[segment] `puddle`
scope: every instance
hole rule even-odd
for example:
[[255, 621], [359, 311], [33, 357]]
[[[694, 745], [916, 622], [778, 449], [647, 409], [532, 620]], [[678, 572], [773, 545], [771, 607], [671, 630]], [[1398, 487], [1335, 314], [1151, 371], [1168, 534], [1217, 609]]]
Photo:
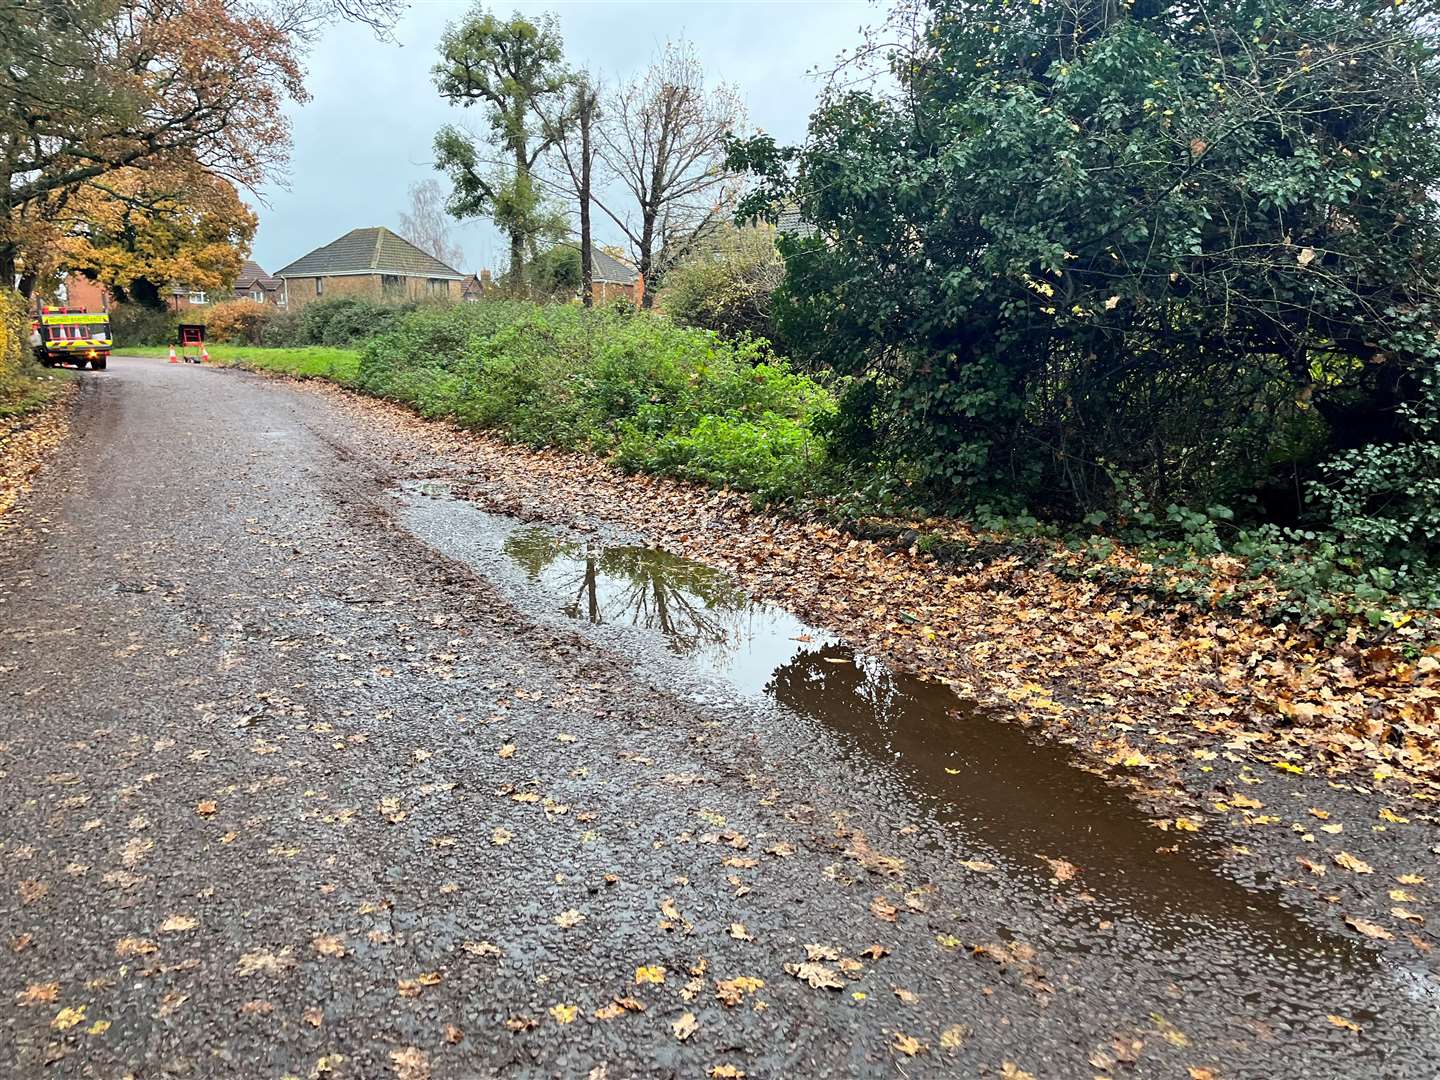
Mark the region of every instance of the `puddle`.
[[559, 612], [590, 623], [633, 627], [660, 635], [667, 649], [704, 673], [720, 677], [744, 693], [764, 692], [776, 669], [811, 643], [832, 641], [831, 636], [810, 628], [779, 608], [753, 602], [720, 571], [656, 549], [628, 546], [608, 546], [563, 538], [548, 529], [522, 527], [503, 538], [501, 549], [524, 574], [527, 581], [560, 599]]
[[[941, 684], [898, 673], [772, 605], [750, 601], [722, 572], [651, 548], [600, 545], [481, 511], [440, 491], [410, 489], [400, 514], [407, 527], [444, 554], [469, 563], [533, 613], [592, 624], [598, 633], [619, 634], [640, 670], [658, 671], [657, 649], [672, 657], [681, 687], [691, 671], [719, 684], [716, 703], [742, 695], [779, 708], [859, 761], [883, 764], [877, 783], [896, 784], [917, 818], [933, 821], [962, 857], [995, 863], [997, 888], [1027, 887], [1048, 918], [1080, 928], [1111, 919], [1139, 946], [1173, 955], [1177, 979], [1198, 978], [1247, 983], [1262, 1010], [1296, 1014], [1313, 1009], [1317, 993], [1334, 993], [1340, 972], [1356, 998], [1372, 997], [1378, 983], [1395, 982], [1406, 996], [1423, 997], [1423, 978], [1396, 968], [1380, 973], [1377, 956], [1355, 941], [1310, 925], [1273, 890], [1249, 887], [1225, 875], [1218, 852], [1207, 838], [1159, 831], [1124, 794], [1080, 767], [1064, 748], [1035, 742], [1023, 729], [991, 718]], [[1049, 859], [1062, 859], [1080, 868], [1072, 886], [1056, 894]]]

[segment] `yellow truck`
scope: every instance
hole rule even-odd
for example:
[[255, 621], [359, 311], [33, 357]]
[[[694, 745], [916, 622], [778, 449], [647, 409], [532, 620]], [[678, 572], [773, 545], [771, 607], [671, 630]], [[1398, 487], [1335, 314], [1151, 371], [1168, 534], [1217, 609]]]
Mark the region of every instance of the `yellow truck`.
[[93, 370], [105, 370], [111, 348], [111, 340], [108, 313], [89, 313], [80, 309], [52, 308], [41, 308], [32, 324], [31, 345], [37, 360], [46, 368], [68, 362], [81, 369], [88, 363]]

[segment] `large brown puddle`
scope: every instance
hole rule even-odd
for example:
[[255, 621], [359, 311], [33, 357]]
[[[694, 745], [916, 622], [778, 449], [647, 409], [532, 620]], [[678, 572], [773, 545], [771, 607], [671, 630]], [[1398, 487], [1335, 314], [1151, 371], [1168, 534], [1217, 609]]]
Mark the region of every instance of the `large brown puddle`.
[[[651, 548], [600, 545], [483, 512], [440, 491], [411, 490], [400, 513], [408, 528], [443, 553], [462, 560], [510, 591], [519, 607], [634, 635], [637, 667], [646, 668], [645, 649], [662, 649], [676, 662], [737, 694], [771, 703], [838, 743], [856, 760], [882, 764], [885, 781], [900, 784], [916, 819], [935, 823], [963, 857], [995, 865], [998, 888], [1024, 888], [1045, 899], [1054, 918], [1067, 925], [1121, 922], [1149, 948], [1173, 956], [1177, 977], [1210, 978], [1209, 971], [1238, 975], [1237, 992], [1255, 994], [1255, 1007], [1278, 1018], [1313, 1009], [1318, 995], [1349, 987], [1353, 1009], [1395, 993], [1413, 1005], [1430, 993], [1420, 973], [1389, 969], [1365, 946], [1311, 924], [1262, 883], [1245, 884], [1227, 875], [1219, 849], [1202, 837], [1159, 831], [1127, 796], [1079, 765], [1065, 748], [1036, 742], [1024, 730], [986, 715], [943, 685], [899, 673], [774, 606], [750, 601], [722, 572]], [[1058, 893], [1050, 881], [1057, 858], [1078, 868], [1073, 881]]]

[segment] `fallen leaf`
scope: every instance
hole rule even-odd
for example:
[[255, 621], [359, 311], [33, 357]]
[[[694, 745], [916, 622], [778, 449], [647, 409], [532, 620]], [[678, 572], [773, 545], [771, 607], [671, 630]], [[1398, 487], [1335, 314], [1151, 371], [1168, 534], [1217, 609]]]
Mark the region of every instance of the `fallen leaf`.
[[917, 1038], [896, 1031], [893, 1046], [894, 1051], [913, 1057], [927, 1049]]
[[738, 1067], [728, 1064], [721, 1064], [708, 1069], [708, 1075], [714, 1080], [743, 1080], [747, 1074]]
[[68, 1030], [76, 1026], [84, 1020], [87, 1006], [82, 1005], [75, 1007], [63, 1007], [50, 1022], [51, 1028], [61, 1031]]
[[730, 937], [737, 940], [746, 941], [751, 941], [756, 940], [749, 933], [744, 923], [735, 922], [730, 924], [728, 932]]
[[115, 948], [118, 957], [127, 958], [149, 955], [158, 951], [158, 946], [153, 942], [146, 939], [135, 937], [127, 937], [118, 941]]
[[917, 1003], [920, 1000], [918, 995], [907, 989], [899, 987], [891, 987], [895, 995], [903, 1004], [909, 1005]]
[[193, 916], [176, 914], [170, 916], [157, 928], [160, 933], [173, 933], [192, 931], [199, 925], [199, 920]]
[[1333, 856], [1334, 863], [1357, 874], [1369, 874], [1373, 872], [1372, 867], [1368, 864], [1345, 851], [1341, 851]]
[[53, 1003], [58, 999], [59, 985], [57, 981], [47, 983], [32, 983], [16, 995], [16, 1004], [20, 1006], [26, 1006], [45, 1003]]
[[578, 1017], [578, 1007], [574, 1004], [562, 1003], [551, 1006], [548, 1012], [557, 1023], [563, 1025], [572, 1023]]
[[1372, 922], [1352, 916], [1345, 916], [1344, 921], [1358, 932], [1370, 938], [1378, 940], [1393, 940], [1393, 934], [1384, 928]]
[[797, 964], [785, 964], [786, 971], [815, 989], [843, 989], [845, 984], [839, 973], [821, 963], [808, 962]]
[[883, 896], [878, 895], [873, 898], [869, 908], [872, 915], [884, 921], [897, 922], [898, 908], [892, 904]]
[[993, 864], [982, 860], [960, 860], [959, 865], [963, 868], [973, 872], [984, 873], [993, 871], [997, 868]]
[[391, 1052], [390, 1059], [396, 1080], [429, 1080], [431, 1074], [429, 1060], [426, 1054], [416, 1047], [409, 1047]]
[[203, 817], [210, 817], [218, 812], [218, 803], [214, 800], [208, 799], [198, 801], [195, 807], [196, 813]]
[[512, 758], [516, 751], [516, 745], [513, 743], [506, 743], [501, 746], [497, 752], [497, 756], [502, 759]]
[[312, 949], [321, 956], [339, 958], [346, 956], [346, 949], [342, 938], [338, 936], [321, 935], [312, 939]]
[[492, 844], [498, 846], [509, 843], [513, 837], [514, 833], [503, 827], [497, 827], [492, 831], [491, 840]]
[[1336, 1027], [1353, 1032], [1360, 1032], [1360, 1026], [1354, 1022], [1341, 1016], [1334, 1014], [1329, 1014], [1326, 1018], [1330, 1023]]
[[693, 1013], [686, 1011], [671, 1025], [673, 1033], [677, 1040], [684, 1041], [691, 1037], [699, 1027]]
[[635, 971], [635, 981], [637, 985], [654, 984], [664, 984], [666, 976], [666, 968], [659, 965], [637, 967]]
[[750, 976], [738, 976], [727, 980], [716, 980], [716, 994], [718, 999], [727, 1006], [733, 1007], [741, 1003], [745, 994], [754, 992], [764, 987], [765, 983], [762, 979]]
[[563, 928], [572, 928], [581, 924], [586, 921], [586, 916], [575, 909], [569, 909], [556, 916], [553, 921]]
[[940, 1037], [939, 1044], [942, 1049], [949, 1051], [953, 1051], [961, 1048], [970, 1035], [970, 1028], [963, 1024], [953, 1024], [943, 1030]]
[[463, 943], [463, 949], [472, 955], [488, 958], [499, 958], [503, 952], [495, 945], [487, 941], [476, 941], [468, 940]]

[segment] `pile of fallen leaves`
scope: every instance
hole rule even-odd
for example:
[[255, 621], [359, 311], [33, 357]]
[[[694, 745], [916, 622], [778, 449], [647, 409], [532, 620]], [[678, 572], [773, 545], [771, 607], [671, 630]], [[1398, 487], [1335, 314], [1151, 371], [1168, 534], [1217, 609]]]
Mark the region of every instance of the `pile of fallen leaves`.
[[52, 448], [58, 445], [68, 431], [68, 406], [73, 387], [69, 387], [43, 408], [14, 416], [0, 417], [0, 515], [5, 515], [27, 488], [30, 480]]
[[[633, 530], [668, 550], [725, 568], [755, 597], [771, 600], [910, 670], [946, 680], [961, 693], [1098, 755], [1110, 766], [1159, 769], [1182, 754], [1200, 756], [1216, 745], [1287, 772], [1369, 773], [1365, 781], [1428, 799], [1440, 767], [1436, 702], [1440, 692], [1440, 651], [1411, 626], [1395, 629], [1392, 644], [1365, 647], [1357, 635], [1328, 645], [1308, 631], [1183, 604], [1167, 605], [1056, 570], [1054, 562], [1004, 553], [966, 565], [943, 564], [914, 547], [860, 537], [829, 525], [756, 511], [745, 496], [656, 477], [626, 475], [593, 457], [560, 451], [528, 449], [326, 388], [346, 407], [474, 473], [469, 496], [501, 512], [590, 531], [599, 521]], [[928, 521], [925, 527], [971, 543], [976, 539], [963, 523]], [[1145, 570], [1133, 555], [1120, 548], [1111, 556], [1117, 567]]]

